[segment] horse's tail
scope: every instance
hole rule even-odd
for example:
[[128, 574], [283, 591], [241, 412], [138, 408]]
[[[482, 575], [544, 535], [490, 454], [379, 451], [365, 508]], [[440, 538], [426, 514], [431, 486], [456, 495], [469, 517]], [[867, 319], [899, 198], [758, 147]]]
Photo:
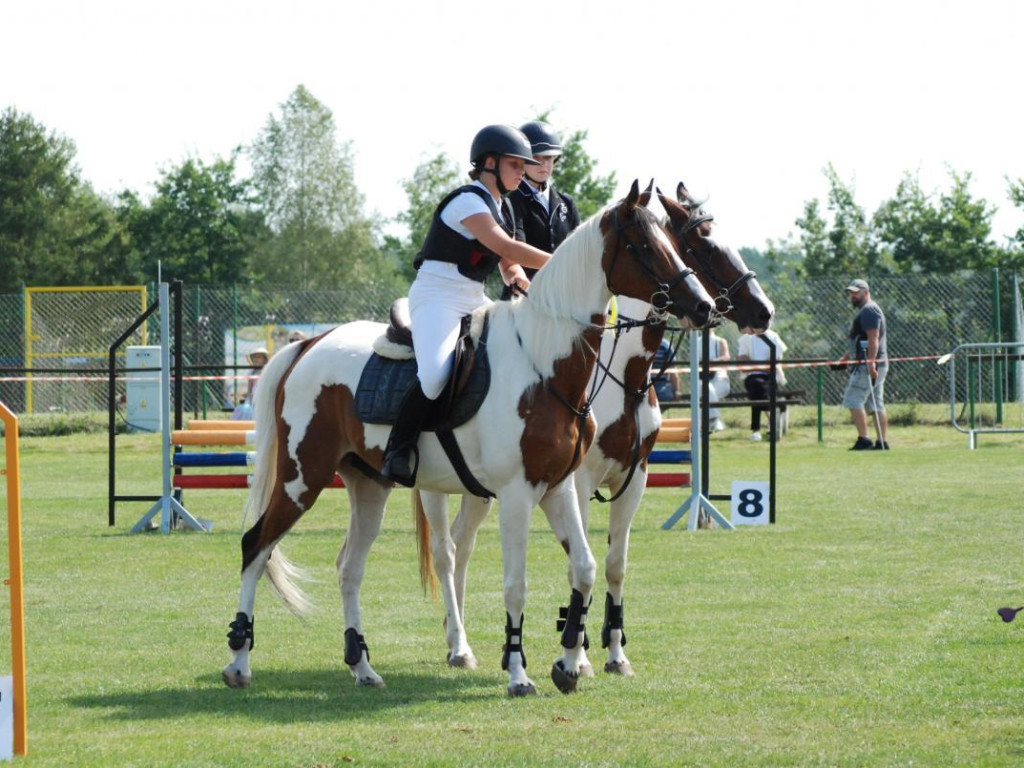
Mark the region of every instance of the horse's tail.
[[438, 582], [433, 563], [430, 539], [431, 531], [429, 522], [426, 517], [422, 502], [420, 491], [413, 489], [413, 512], [415, 521], [417, 537], [417, 547], [419, 558], [420, 579], [425, 593], [429, 590], [434, 599], [438, 599]]
[[[286, 347], [272, 357], [261, 373], [253, 404], [256, 424], [256, 454], [251, 483], [244, 511], [243, 530], [253, 526], [266, 512], [277, 482], [277, 464], [278, 436], [276, 406], [278, 390], [284, 377], [306, 344], [294, 344]], [[292, 612], [301, 615], [307, 613], [311, 602], [296, 582], [305, 577], [303, 572], [292, 563], [275, 543], [266, 565], [265, 572], [273, 589]]]

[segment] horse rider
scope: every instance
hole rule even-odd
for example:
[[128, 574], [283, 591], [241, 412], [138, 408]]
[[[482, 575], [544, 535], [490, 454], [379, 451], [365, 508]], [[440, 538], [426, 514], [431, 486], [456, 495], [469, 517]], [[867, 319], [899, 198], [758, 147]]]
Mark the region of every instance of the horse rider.
[[[552, 253], [561, 243], [581, 222], [580, 215], [573, 200], [568, 194], [556, 190], [550, 182], [554, 169], [563, 153], [563, 148], [559, 134], [549, 125], [541, 121], [531, 121], [520, 126], [520, 130], [530, 141], [533, 159], [538, 164], [528, 166], [524, 177], [518, 188], [508, 196], [515, 213], [518, 226], [516, 237], [547, 253]], [[501, 299], [511, 298], [511, 289], [507, 286]], [[532, 279], [536, 269], [526, 268], [526, 276]]]
[[524, 290], [530, 285], [524, 268], [538, 269], [550, 259], [549, 254], [515, 238], [515, 216], [506, 196], [520, 185], [526, 166], [537, 166], [529, 139], [519, 130], [511, 125], [489, 125], [480, 130], [473, 140], [470, 153], [472, 183], [453, 190], [437, 206], [424, 243], [414, 262], [417, 274], [408, 294], [418, 380], [403, 402], [385, 452], [382, 474], [395, 482], [412, 487], [419, 461], [417, 442], [428, 412], [450, 377], [462, 317], [491, 302], [484, 293], [484, 282], [497, 266], [506, 285], [515, 285]]

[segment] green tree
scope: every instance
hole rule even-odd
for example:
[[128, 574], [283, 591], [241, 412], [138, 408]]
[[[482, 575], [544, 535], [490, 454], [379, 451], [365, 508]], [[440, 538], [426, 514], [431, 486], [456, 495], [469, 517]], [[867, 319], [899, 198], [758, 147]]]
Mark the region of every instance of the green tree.
[[302, 288], [329, 288], [395, 281], [394, 266], [377, 247], [377, 222], [362, 213], [364, 200], [355, 183], [350, 143], [337, 141], [335, 121], [331, 112], [301, 84], [281, 107], [281, 116], [271, 115], [249, 152], [253, 168], [253, 178], [273, 237], [255, 254], [254, 277], [265, 282]]
[[820, 212], [820, 202], [814, 199], [805, 204], [804, 216], [795, 222], [801, 231], [800, 240], [803, 251], [802, 267], [805, 274], [811, 276], [870, 274], [889, 271], [875, 243], [870, 222], [863, 208], [856, 203], [854, 189], [840, 178], [830, 163], [823, 171], [830, 185], [826, 206], [832, 221], [827, 221]]
[[419, 164], [411, 177], [401, 182], [408, 200], [408, 207], [396, 216], [396, 221], [407, 228], [407, 235], [403, 237], [388, 236], [385, 240], [385, 248], [396, 261], [397, 267], [407, 281], [415, 279], [414, 259], [425, 241], [436, 207], [446, 194], [458, 186], [460, 174], [459, 166], [453, 158], [443, 152]]
[[[1011, 239], [1011, 246], [1005, 250], [1003, 265], [1015, 269], [1024, 269], [1024, 225], [1021, 225]], [[1007, 178], [1008, 186], [1008, 197], [1016, 207], [1024, 209], [1024, 178], [1013, 180]]]
[[829, 273], [832, 263], [832, 252], [828, 235], [828, 223], [820, 214], [820, 202], [815, 198], [805, 203], [803, 216], [794, 221], [800, 232], [799, 237], [799, 245], [802, 256], [801, 267], [804, 274], [811, 276], [816, 276]]
[[22, 285], [64, 285], [84, 283], [106, 283], [123, 281], [122, 271], [126, 268], [117, 219], [110, 205], [81, 180], [74, 162], [75, 146], [71, 140], [48, 130], [28, 115], [9, 107], [0, 114], [0, 292], [18, 291]]
[[[614, 171], [604, 176], [595, 175], [596, 162], [582, 145], [589, 135], [587, 130], [576, 130], [563, 137], [563, 154], [556, 165], [553, 176], [555, 185], [574, 199], [582, 219], [585, 220], [605, 206], [611, 199], [617, 183]], [[546, 115], [537, 119], [545, 120]]]
[[[803, 252], [800, 246], [791, 236], [780, 240], [769, 239], [763, 259], [765, 267], [764, 272], [758, 271], [758, 277], [762, 282], [773, 283], [780, 277], [784, 275], [792, 276], [802, 273]], [[741, 255], [745, 252], [741, 248]]]
[[991, 240], [991, 219], [996, 211], [983, 200], [973, 199], [969, 189], [971, 174], [961, 175], [950, 169], [951, 188], [935, 197], [922, 191], [917, 174], [906, 173], [899, 183], [895, 196], [882, 204], [874, 217], [874, 225], [879, 242], [901, 272], [947, 273], [965, 269], [977, 269], [993, 266], [1001, 261], [1003, 253]]
[[267, 235], [262, 214], [254, 208], [249, 181], [236, 179], [236, 157], [217, 159], [208, 165], [193, 157], [164, 172], [156, 187], [156, 194], [147, 206], [142, 206], [132, 193], [122, 194], [120, 211], [133, 238], [133, 245], [139, 251], [145, 275], [156, 276], [159, 263], [164, 278], [200, 284], [228, 284], [249, 281], [249, 253]]

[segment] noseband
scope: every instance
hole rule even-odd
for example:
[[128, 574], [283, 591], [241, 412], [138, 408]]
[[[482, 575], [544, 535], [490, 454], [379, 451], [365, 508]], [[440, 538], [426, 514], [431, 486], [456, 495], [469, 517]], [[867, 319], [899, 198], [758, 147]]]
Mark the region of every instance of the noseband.
[[[666, 283], [657, 275], [648, 263], [651, 249], [646, 238], [640, 246], [642, 253], [638, 253], [637, 247], [623, 237], [624, 232], [631, 228], [640, 226], [640, 222], [636, 220], [620, 224], [617, 214], [617, 208], [611, 211], [612, 223], [616, 236], [626, 242], [626, 250], [632, 254], [635, 261], [646, 274], [653, 280], [657, 287], [656, 291], [652, 295], [649, 302], [657, 313], [666, 318], [672, 301], [669, 293], [688, 277], [696, 274], [695, 270], [685, 267]], [[619, 250], [615, 250], [608, 271], [608, 278], [612, 273]]]
[[[722, 315], [733, 308], [732, 299], [741, 288], [756, 277], [756, 273], [748, 269], [728, 287], [720, 283], [709, 270], [703, 273], [714, 286], [718, 293], [715, 297], [716, 310]], [[682, 230], [681, 235], [687, 253], [697, 260], [702, 260], [692, 248], [686, 246], [685, 235], [704, 223], [714, 221], [713, 215], [707, 214], [702, 209], [698, 209], [693, 217]], [[720, 308], [720, 301], [725, 305]]]

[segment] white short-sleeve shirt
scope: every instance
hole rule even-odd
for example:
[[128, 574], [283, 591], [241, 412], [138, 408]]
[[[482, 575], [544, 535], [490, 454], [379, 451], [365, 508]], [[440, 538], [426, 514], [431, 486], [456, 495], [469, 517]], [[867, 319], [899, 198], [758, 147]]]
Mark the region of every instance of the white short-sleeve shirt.
[[[770, 351], [767, 345], [758, 336], [747, 334], [742, 334], [739, 339], [738, 350], [738, 355], [743, 356], [753, 361], [770, 361]], [[788, 347], [774, 331], [768, 330], [764, 335], [768, 336], [776, 346], [777, 359], [782, 359], [784, 353]]]
[[[476, 194], [469, 192], [464, 192], [455, 196], [441, 212], [441, 219], [444, 224], [469, 240], [475, 239], [471, 232], [461, 223], [471, 216], [481, 213], [491, 215], [491, 211], [486, 202]], [[472, 185], [478, 187], [490, 195], [490, 191], [480, 181], [475, 181]], [[497, 209], [501, 211], [501, 200], [495, 202]]]

